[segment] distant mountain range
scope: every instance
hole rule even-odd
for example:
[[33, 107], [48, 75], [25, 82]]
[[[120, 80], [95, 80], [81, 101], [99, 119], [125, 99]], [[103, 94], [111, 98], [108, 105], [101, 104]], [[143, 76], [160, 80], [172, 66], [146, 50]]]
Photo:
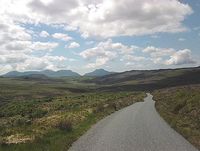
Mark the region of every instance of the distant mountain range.
[[[5, 77], [27, 77], [31, 78], [32, 77], [36, 78], [37, 76], [37, 78], [41, 77], [45, 78], [43, 77], [52, 77], [56, 78], [63, 77], [80, 77], [81, 75], [77, 73], [70, 70], [62, 70], [56, 71], [48, 70], [45, 70], [41, 71], [30, 71], [24, 72], [12, 71], [7, 73], [2, 76]], [[115, 72], [110, 72], [103, 69], [98, 69], [94, 71], [89, 73], [87, 73], [83, 76], [99, 77], [112, 74]]]
[[13, 71], [6, 73], [8, 74], [2, 75], [5, 77], [21, 77], [25, 76], [38, 75], [42, 76], [43, 75], [49, 77], [77, 77], [81, 76], [77, 73], [70, 70], [62, 70], [56, 71], [48, 70], [44, 70], [42, 71], [31, 71], [23, 72]]
[[84, 76], [98, 77], [104, 76], [116, 73], [114, 72], [110, 72], [103, 69], [96, 69], [95, 71], [88, 73], [87, 72]]

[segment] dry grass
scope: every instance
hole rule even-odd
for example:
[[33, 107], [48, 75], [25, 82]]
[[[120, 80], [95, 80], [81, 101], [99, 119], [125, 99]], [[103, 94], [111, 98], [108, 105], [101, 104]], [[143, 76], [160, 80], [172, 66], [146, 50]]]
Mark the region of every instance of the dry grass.
[[191, 86], [173, 87], [175, 88], [164, 89], [158, 90], [154, 92], [154, 100], [156, 100], [156, 107], [158, 111], [161, 115], [170, 125], [187, 139], [199, 149], [200, 149], [200, 85], [189, 85]]

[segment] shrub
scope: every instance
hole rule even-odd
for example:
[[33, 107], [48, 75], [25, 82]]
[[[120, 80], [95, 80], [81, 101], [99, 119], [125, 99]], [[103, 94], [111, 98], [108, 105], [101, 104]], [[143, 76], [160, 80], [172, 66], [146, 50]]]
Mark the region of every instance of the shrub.
[[68, 131], [72, 131], [73, 126], [72, 128], [72, 122], [69, 120], [61, 120], [57, 125], [56, 127], [60, 129], [61, 130]]

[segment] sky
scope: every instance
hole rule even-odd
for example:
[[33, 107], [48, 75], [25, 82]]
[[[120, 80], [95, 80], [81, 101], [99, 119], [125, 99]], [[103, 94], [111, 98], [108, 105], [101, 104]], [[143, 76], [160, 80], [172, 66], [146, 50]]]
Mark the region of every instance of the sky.
[[200, 0], [102, 0], [0, 0], [0, 75], [12, 71], [28, 71], [32, 70], [36, 71], [45, 70], [71, 70], [83, 74], [101, 68], [111, 71], [122, 72], [122, 71], [133, 70], [192, 67], [200, 65]]

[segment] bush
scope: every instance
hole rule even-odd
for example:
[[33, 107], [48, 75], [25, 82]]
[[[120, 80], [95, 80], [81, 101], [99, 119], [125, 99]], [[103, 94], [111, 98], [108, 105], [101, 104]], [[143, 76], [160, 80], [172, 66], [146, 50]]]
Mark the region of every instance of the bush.
[[69, 120], [63, 120], [59, 122], [56, 127], [60, 129], [61, 130], [68, 131], [72, 131], [73, 126], [72, 128], [72, 122]]

